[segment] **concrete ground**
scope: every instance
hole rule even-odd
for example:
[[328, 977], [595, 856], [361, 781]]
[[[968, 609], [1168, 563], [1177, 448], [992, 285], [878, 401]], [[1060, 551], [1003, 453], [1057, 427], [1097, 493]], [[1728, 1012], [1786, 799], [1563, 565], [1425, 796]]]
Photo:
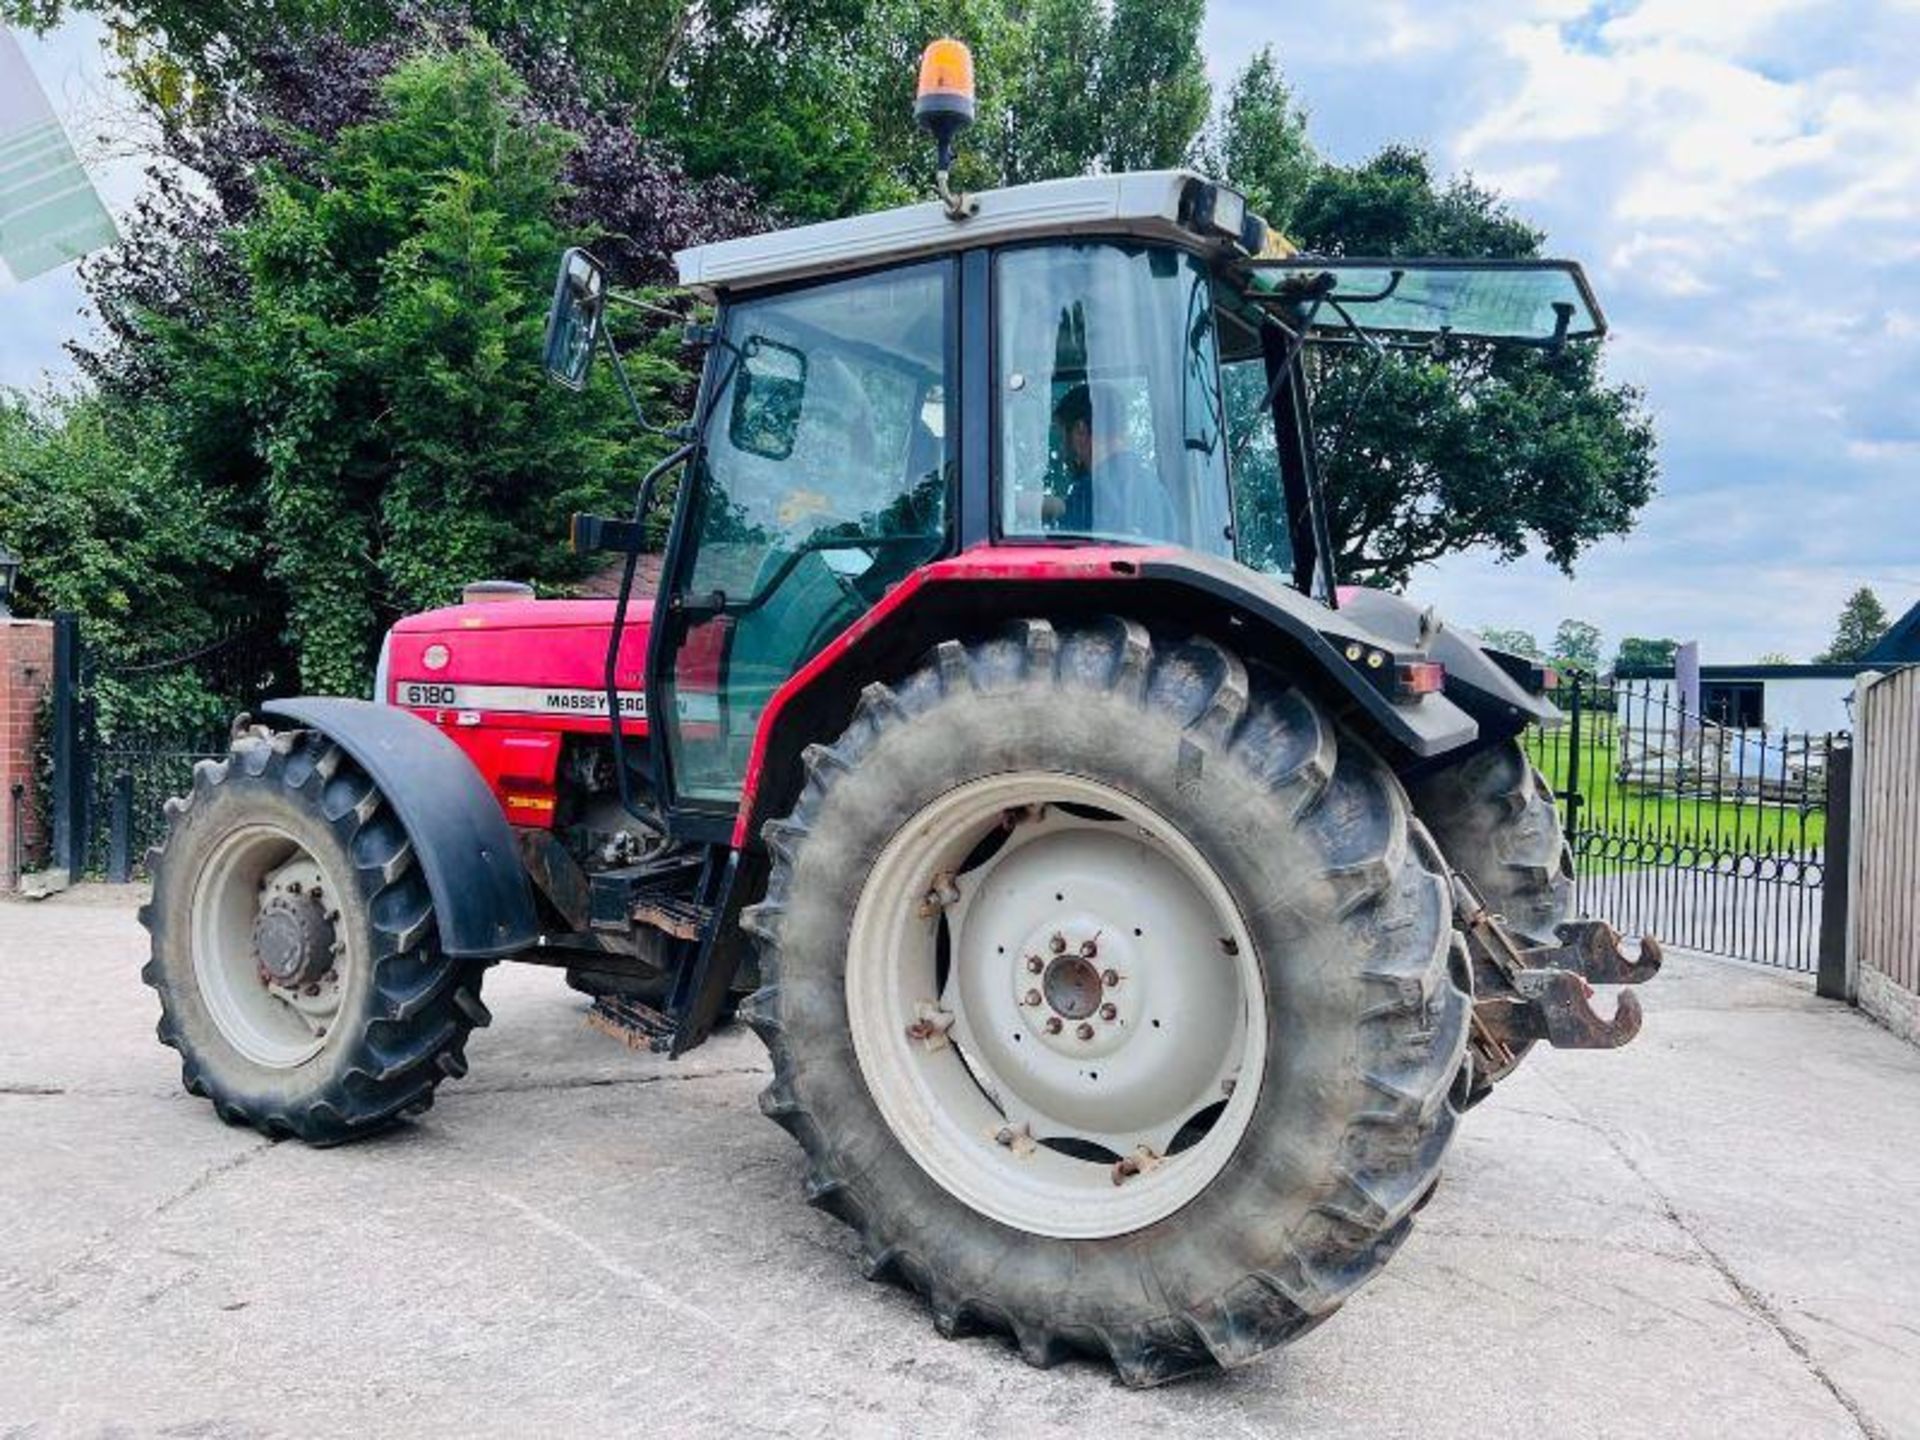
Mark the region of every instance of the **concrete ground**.
[[1920, 1436], [1920, 1053], [1785, 976], [1683, 956], [1646, 992], [1647, 1029], [1622, 1053], [1540, 1055], [1465, 1125], [1443, 1185], [1401, 1255], [1337, 1317], [1295, 1346], [1227, 1375], [1131, 1393], [1093, 1363], [1033, 1371], [997, 1338], [940, 1341], [917, 1298], [858, 1278], [849, 1231], [801, 1204], [799, 1152], [753, 1105], [766, 1069], [757, 1040], [731, 1032], [680, 1064], [634, 1054], [582, 1026], [582, 1006], [554, 973], [506, 966], [488, 977], [496, 1024], [471, 1044], [472, 1071], [425, 1118], [385, 1138], [325, 1153], [228, 1129], [178, 1088], [175, 1058], [152, 1041], [153, 1005], [136, 977], [144, 946], [128, 894], [96, 890], [0, 908], [0, 1436], [437, 1434], [914, 1435], [1125, 1433], [1323, 1436], [1587, 1435]]

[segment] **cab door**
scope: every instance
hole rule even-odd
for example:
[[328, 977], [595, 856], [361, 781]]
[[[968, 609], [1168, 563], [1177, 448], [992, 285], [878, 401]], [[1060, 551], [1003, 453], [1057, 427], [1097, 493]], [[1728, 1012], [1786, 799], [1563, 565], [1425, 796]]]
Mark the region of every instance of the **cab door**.
[[725, 306], [703, 396], [704, 444], [677, 515], [648, 661], [654, 771], [675, 833], [719, 839], [735, 810], [760, 718], [771, 696], [790, 676], [916, 568], [950, 550], [956, 437], [953, 261], [942, 260], [762, 295], [732, 298]]

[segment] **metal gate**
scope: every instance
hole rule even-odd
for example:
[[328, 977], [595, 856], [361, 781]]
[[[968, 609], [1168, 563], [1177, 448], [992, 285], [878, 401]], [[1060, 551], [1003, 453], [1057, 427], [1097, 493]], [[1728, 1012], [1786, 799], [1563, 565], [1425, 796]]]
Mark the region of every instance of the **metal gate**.
[[1607, 682], [1574, 674], [1556, 698], [1568, 718], [1562, 727], [1529, 731], [1527, 747], [1559, 797], [1574, 859], [1579, 911], [1608, 919], [1628, 934], [1653, 934], [1676, 945], [1800, 971], [1814, 972], [1820, 960], [1830, 787], [1844, 784], [1847, 733], [1796, 732], [1737, 723], [1741, 717], [1701, 715], [1683, 708], [1670, 681]]
[[103, 726], [99, 703], [103, 684], [117, 683], [123, 691], [162, 684], [168, 677], [191, 676], [235, 714], [275, 690], [279, 651], [271, 636], [255, 630], [237, 630], [190, 652], [151, 660], [105, 664], [90, 654], [76, 616], [56, 615], [51, 745], [48, 749], [54, 865], [76, 880], [86, 875], [123, 883], [141, 872], [145, 851], [161, 838], [165, 799], [188, 791], [196, 762], [225, 755], [229, 730], [225, 722], [191, 726], [145, 724], [125, 718], [113, 727]]

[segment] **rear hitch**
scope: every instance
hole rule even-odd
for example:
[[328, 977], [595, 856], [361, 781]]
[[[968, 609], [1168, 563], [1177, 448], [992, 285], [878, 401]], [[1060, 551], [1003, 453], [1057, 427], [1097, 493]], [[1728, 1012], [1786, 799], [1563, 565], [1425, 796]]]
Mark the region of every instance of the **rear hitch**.
[[1663, 956], [1658, 940], [1644, 936], [1635, 957], [1625, 954], [1618, 931], [1604, 921], [1582, 920], [1557, 927], [1558, 945], [1524, 948], [1463, 876], [1454, 876], [1456, 916], [1472, 961], [1476, 998], [1472, 1036], [1478, 1062], [1489, 1079], [1497, 1081], [1510, 1072], [1529, 1043], [1543, 1041], [1557, 1048], [1606, 1049], [1622, 1047], [1638, 1035], [1644, 1015], [1637, 995], [1621, 992], [1611, 1019], [1602, 1018], [1592, 1007], [1593, 984], [1639, 985], [1659, 972]]
[[1527, 968], [1572, 971], [1592, 984], [1631, 985], [1643, 983], [1658, 974], [1664, 957], [1660, 942], [1652, 936], [1642, 936], [1637, 957], [1629, 960], [1622, 947], [1622, 936], [1606, 921], [1590, 919], [1563, 924], [1556, 929], [1560, 945], [1521, 951], [1520, 959]]
[[1578, 975], [1564, 970], [1524, 970], [1514, 977], [1514, 987], [1525, 1004], [1507, 1006], [1506, 1017], [1515, 1032], [1512, 1038], [1544, 1040], [1557, 1048], [1608, 1049], [1625, 1045], [1639, 1033], [1643, 1018], [1638, 996], [1628, 990], [1619, 994], [1613, 1019], [1603, 1021], [1591, 1007], [1592, 987]]

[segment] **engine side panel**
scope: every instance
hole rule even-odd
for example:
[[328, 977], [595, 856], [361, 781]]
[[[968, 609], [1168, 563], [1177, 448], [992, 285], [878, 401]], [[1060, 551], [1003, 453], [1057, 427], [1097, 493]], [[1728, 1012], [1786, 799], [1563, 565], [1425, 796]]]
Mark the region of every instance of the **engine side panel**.
[[[520, 827], [551, 828], [556, 814], [563, 739], [566, 735], [603, 736], [609, 732], [604, 677], [606, 651], [615, 609], [613, 601], [514, 600], [449, 607], [403, 619], [390, 635], [386, 701], [433, 725], [457, 745], [488, 784], [507, 819]], [[643, 671], [651, 619], [650, 601], [631, 602], [616, 667], [624, 733], [642, 743], [648, 733]]]

